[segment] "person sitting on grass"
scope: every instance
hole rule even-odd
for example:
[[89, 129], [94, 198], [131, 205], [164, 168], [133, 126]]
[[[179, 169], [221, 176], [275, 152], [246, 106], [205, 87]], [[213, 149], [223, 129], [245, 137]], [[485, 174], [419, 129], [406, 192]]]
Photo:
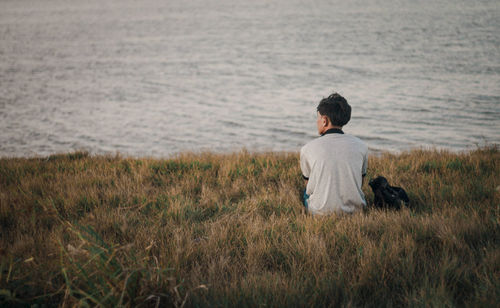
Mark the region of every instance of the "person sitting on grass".
[[349, 122], [351, 115], [351, 106], [347, 103], [346, 99], [337, 93], [321, 100], [317, 108], [317, 128], [319, 137], [309, 142], [300, 149], [300, 165], [303, 176], [306, 181], [306, 188], [304, 192], [304, 205], [307, 211], [312, 214], [352, 213], [366, 207], [366, 201], [362, 190], [363, 180], [367, 170], [367, 146], [358, 138], [343, 132], [342, 127]]

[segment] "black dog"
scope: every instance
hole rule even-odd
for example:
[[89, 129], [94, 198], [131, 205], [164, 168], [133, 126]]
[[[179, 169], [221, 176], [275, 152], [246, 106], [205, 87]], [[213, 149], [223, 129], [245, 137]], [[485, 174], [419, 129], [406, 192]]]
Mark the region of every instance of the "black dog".
[[381, 176], [376, 178], [369, 181], [369, 184], [374, 192], [375, 198], [374, 202], [375, 206], [380, 207], [386, 207], [391, 208], [400, 209], [403, 202], [407, 207], [409, 204], [409, 199], [406, 193], [402, 188], [390, 186], [386, 178]]

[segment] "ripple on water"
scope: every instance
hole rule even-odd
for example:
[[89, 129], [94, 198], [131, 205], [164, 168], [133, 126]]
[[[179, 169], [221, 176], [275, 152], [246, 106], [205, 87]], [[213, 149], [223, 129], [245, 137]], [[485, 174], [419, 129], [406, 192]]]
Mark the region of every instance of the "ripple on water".
[[404, 9], [393, 0], [359, 6], [352, 2], [329, 3], [320, 1], [307, 8], [282, 0], [274, 1], [271, 10], [256, 2], [222, 0], [216, 3], [197, 2], [110, 0], [105, 7], [97, 0], [74, 3], [48, 0], [28, 6], [13, 1], [0, 3], [1, 36], [0, 55], [0, 155], [40, 155], [83, 149], [98, 153], [119, 151], [132, 155], [171, 155], [180, 151], [207, 149], [226, 151], [238, 149], [298, 151], [301, 145], [316, 137], [315, 110], [318, 102], [333, 91], [340, 91], [353, 106], [353, 117], [344, 130], [362, 138], [371, 149], [399, 150], [430, 145], [460, 150], [483, 140], [500, 144], [500, 86], [498, 36], [500, 24], [496, 21], [500, 8], [492, 1], [460, 2], [448, 0], [422, 5], [418, 2], [408, 3]]

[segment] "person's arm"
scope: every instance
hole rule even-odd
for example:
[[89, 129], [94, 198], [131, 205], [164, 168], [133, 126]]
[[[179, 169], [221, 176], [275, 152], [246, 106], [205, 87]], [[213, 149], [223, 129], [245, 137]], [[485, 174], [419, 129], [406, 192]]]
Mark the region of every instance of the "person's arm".
[[305, 181], [305, 185], [307, 186], [309, 178], [310, 172], [310, 168], [309, 163], [307, 160], [304, 150], [304, 148], [302, 148], [300, 154], [300, 166], [302, 174], [302, 176]]
[[365, 154], [363, 159], [362, 172], [362, 187], [363, 187], [365, 179], [367, 173], [368, 161], [367, 154]]

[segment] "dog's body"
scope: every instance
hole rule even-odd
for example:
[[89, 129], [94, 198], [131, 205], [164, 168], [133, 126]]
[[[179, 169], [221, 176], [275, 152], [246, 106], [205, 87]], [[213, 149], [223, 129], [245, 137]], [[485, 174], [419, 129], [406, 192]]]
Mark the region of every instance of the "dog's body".
[[391, 208], [400, 209], [403, 202], [407, 207], [409, 204], [409, 199], [406, 193], [402, 188], [390, 186], [386, 178], [381, 176], [377, 177], [377, 178], [370, 180], [369, 184], [374, 192], [375, 198], [374, 202], [375, 206], [380, 208], [385, 207]]

